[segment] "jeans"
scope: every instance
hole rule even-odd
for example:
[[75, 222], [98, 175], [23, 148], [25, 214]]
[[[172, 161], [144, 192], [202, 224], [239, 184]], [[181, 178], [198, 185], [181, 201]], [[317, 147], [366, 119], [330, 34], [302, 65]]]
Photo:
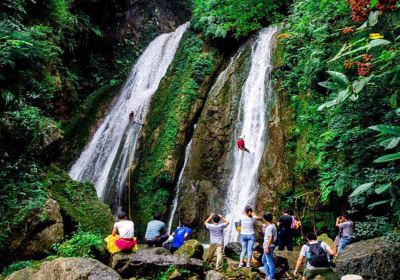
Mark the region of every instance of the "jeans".
[[338, 250], [339, 253], [343, 252], [343, 251], [347, 244], [348, 245], [351, 241], [351, 237], [342, 237], [342, 238], [339, 243]]
[[267, 254], [264, 252], [262, 261], [263, 261], [264, 266], [266, 275], [268, 279], [276, 279], [274, 278], [275, 274], [275, 266], [273, 256], [274, 246], [270, 246], [269, 249], [269, 254]]
[[286, 246], [288, 251], [293, 251], [293, 249], [292, 234], [291, 229], [282, 228], [279, 232], [278, 234], [278, 238], [279, 250], [284, 250], [285, 245]]
[[243, 262], [247, 251], [248, 263], [252, 263], [251, 262], [253, 250], [253, 246], [255, 241], [255, 235], [253, 234], [249, 235], [241, 235], [240, 238], [242, 249], [240, 257], [241, 262]]

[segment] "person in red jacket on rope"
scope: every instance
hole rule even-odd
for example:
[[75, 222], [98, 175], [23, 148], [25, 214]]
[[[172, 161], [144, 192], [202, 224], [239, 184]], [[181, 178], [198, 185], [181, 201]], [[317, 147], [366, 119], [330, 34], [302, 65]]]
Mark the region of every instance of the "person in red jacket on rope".
[[244, 135], [242, 136], [240, 136], [239, 139], [236, 144], [237, 144], [238, 149], [249, 153], [251, 152], [245, 147]]

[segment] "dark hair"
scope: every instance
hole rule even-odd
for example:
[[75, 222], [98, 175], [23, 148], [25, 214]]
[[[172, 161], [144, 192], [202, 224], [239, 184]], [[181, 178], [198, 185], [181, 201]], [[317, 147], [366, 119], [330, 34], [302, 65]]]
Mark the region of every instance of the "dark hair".
[[343, 214], [341, 217], [346, 219], [347, 221], [349, 218], [349, 216], [347, 214]]
[[153, 219], [156, 220], [161, 220], [161, 214], [160, 213], [156, 213], [153, 215]]
[[284, 209], [283, 212], [285, 214], [289, 214], [290, 210], [288, 209]]
[[117, 214], [118, 219], [122, 220], [120, 219], [126, 219], [126, 213], [122, 211], [119, 211]]
[[212, 218], [213, 222], [218, 223], [220, 222], [220, 216], [216, 214], [214, 214]]
[[270, 213], [265, 213], [264, 212], [263, 217], [267, 222], [272, 222], [273, 218], [273, 215]]
[[264, 250], [262, 246], [259, 245], [255, 247], [254, 250], [255, 251], [261, 254], [264, 253]]
[[250, 214], [249, 216], [249, 213], [253, 212], [253, 210], [251, 206], [246, 206], [244, 210], [244, 211], [251, 219], [252, 215]]
[[292, 216], [294, 215], [294, 211], [290, 209], [289, 209], [287, 213]]
[[306, 234], [306, 236], [307, 240], [312, 241], [317, 239], [317, 237], [315, 233], [314, 232], [310, 232]]

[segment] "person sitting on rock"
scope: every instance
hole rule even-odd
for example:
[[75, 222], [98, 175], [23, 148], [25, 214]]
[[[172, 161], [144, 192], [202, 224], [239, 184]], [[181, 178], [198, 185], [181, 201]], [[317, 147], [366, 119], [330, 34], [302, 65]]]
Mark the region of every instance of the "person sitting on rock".
[[244, 135], [243, 135], [239, 137], [239, 139], [236, 144], [237, 144], [238, 149], [249, 153], [251, 152], [245, 147]]
[[115, 242], [116, 246], [122, 251], [127, 251], [131, 250], [135, 247], [136, 243], [135, 239], [134, 238], [134, 224], [132, 221], [128, 220], [126, 214], [122, 211], [117, 214], [119, 221], [115, 223], [113, 227], [112, 234], [114, 236], [119, 235], [119, 237]]
[[166, 232], [165, 227], [165, 223], [161, 221], [161, 215], [157, 213], [153, 216], [153, 220], [148, 223], [145, 235], [145, 241], [148, 246], [153, 247], [151, 246], [161, 247], [163, 243], [167, 240], [169, 236]]
[[[224, 234], [223, 230], [229, 225], [229, 221], [227, 221], [223, 216], [212, 213], [206, 220], [204, 223], [206, 227], [210, 232], [210, 244], [208, 252], [207, 261], [209, 263], [211, 263], [215, 255], [216, 257], [216, 262], [215, 267], [218, 271], [220, 268], [222, 258], [223, 248]], [[211, 221], [212, 219], [212, 223], [208, 223]], [[222, 220], [222, 223], [219, 222]]]
[[183, 224], [183, 226], [177, 228], [173, 234], [173, 238], [171, 246], [171, 252], [173, 252], [180, 248], [184, 243], [187, 239], [188, 240], [191, 234], [192, 230], [185, 224]]
[[319, 275], [323, 277], [327, 280], [339, 280], [338, 275], [332, 270], [329, 256], [334, 256], [335, 252], [325, 242], [317, 241], [316, 233], [310, 232], [306, 236], [308, 243], [303, 246], [296, 264], [294, 275], [296, 278], [298, 275], [298, 271], [303, 262], [304, 258], [308, 259], [307, 260], [307, 265], [303, 275], [302, 280], [308, 280], [315, 279], [316, 276]]

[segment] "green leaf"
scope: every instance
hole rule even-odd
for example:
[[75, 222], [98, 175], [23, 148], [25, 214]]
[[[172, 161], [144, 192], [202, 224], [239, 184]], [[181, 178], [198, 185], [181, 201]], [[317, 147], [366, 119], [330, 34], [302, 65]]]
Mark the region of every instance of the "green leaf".
[[369, 82], [372, 78], [373, 77], [371, 74], [371, 76], [363, 78], [359, 80], [355, 80], [352, 85], [353, 89], [353, 92], [357, 94], [358, 93], [362, 91], [363, 89]]
[[368, 50], [372, 49], [373, 48], [378, 46], [391, 44], [391, 42], [387, 40], [383, 39], [373, 39], [375, 40], [371, 40], [368, 44]]
[[374, 163], [381, 163], [385, 162], [392, 161], [400, 159], [400, 152], [396, 152], [398, 153], [394, 153], [383, 156], [378, 158], [379, 159], [374, 160]]
[[333, 90], [337, 90], [339, 87], [337, 83], [334, 83], [329, 81], [325, 81], [323, 82], [319, 82], [318, 84], [323, 87], [329, 89]]
[[331, 71], [327, 71], [328, 74], [331, 75], [334, 80], [346, 86], [349, 85], [350, 82], [349, 81], [345, 74], [341, 73], [342, 72]]
[[381, 125], [377, 125], [369, 127], [369, 129], [375, 130], [388, 135], [392, 135], [395, 136], [400, 137], [400, 128], [399, 126]]
[[379, 0], [372, 0], [371, 3], [370, 8], [372, 9], [373, 8], [377, 5], [378, 1]]
[[367, 207], [370, 209], [374, 208], [376, 206], [384, 204], [389, 203], [393, 200], [392, 199], [388, 199], [388, 200], [379, 201], [371, 204]]
[[358, 195], [366, 191], [371, 188], [374, 183], [375, 182], [371, 182], [369, 183], [365, 183], [359, 186], [354, 190], [350, 196], [351, 197]]
[[340, 92], [339, 93], [336, 99], [337, 104], [347, 99], [351, 94], [350, 90], [349, 89], [348, 87], [347, 89]]
[[386, 183], [388, 184], [379, 185], [375, 190], [375, 191], [377, 194], [381, 194], [386, 191], [390, 188], [392, 184], [390, 183]]
[[391, 139], [391, 140], [385, 148], [386, 149], [392, 149], [396, 147], [397, 147], [397, 146], [400, 141], [400, 137], [394, 137], [392, 138]]
[[319, 106], [317, 110], [320, 111], [321, 111], [326, 108], [329, 108], [336, 105], [337, 103], [336, 99], [335, 99], [331, 101], [329, 101]]
[[374, 26], [378, 23], [378, 19], [380, 14], [381, 16], [381, 12], [379, 11], [374, 11], [372, 12], [371, 12], [368, 18], [368, 22], [369, 26], [373, 27]]

